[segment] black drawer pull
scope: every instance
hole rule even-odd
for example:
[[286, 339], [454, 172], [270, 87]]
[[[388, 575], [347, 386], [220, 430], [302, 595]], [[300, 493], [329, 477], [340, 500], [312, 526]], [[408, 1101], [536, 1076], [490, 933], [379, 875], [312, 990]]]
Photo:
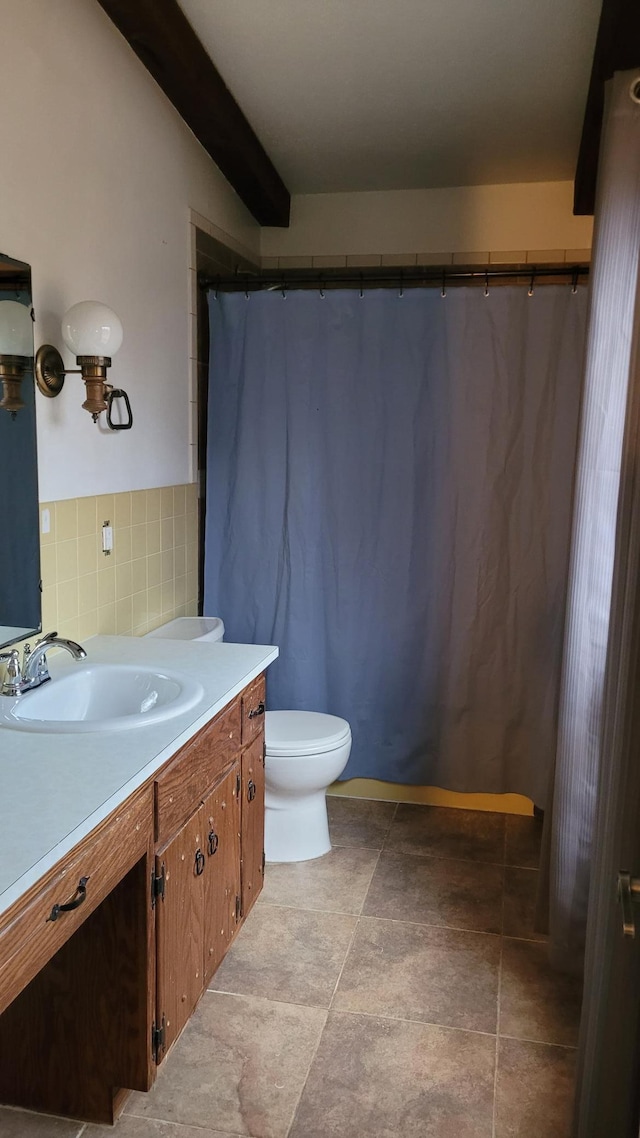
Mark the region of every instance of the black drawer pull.
[[253, 801], [256, 796], [256, 790], [257, 790], [255, 782], [251, 778], [248, 783], [247, 792], [247, 798], [249, 802]]
[[195, 855], [195, 875], [198, 876], [202, 874], [204, 870], [205, 866], [205, 859], [204, 855], [200, 849], [198, 848]]
[[251, 719], [265, 714], [265, 704], [262, 700], [256, 708], [251, 709], [248, 713], [248, 718]]
[[209, 833], [208, 838], [208, 850], [209, 856], [215, 855], [219, 845], [219, 838], [216, 832], [212, 829]]
[[55, 922], [62, 914], [75, 910], [83, 903], [86, 897], [88, 876], [80, 878], [76, 892], [72, 900], [66, 903], [54, 904], [47, 921]]

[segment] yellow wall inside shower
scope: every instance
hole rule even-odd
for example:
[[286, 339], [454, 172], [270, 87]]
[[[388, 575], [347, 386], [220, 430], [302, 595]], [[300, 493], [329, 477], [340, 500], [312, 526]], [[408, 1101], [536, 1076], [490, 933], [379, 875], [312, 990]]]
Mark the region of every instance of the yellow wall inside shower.
[[533, 812], [533, 802], [524, 796], [516, 794], [473, 794], [448, 791], [437, 787], [405, 785], [364, 778], [357, 778], [335, 783], [329, 788], [329, 793], [333, 795], [457, 808], [481, 811], [496, 812], [531, 816]]

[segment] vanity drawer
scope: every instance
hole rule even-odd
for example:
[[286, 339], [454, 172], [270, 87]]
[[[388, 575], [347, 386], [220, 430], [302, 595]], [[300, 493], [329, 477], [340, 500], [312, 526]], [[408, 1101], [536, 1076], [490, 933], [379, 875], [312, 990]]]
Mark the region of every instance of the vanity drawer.
[[266, 703], [265, 705], [266, 693], [265, 677], [263, 673], [253, 681], [242, 694], [242, 746], [252, 741], [264, 728]]
[[173, 759], [155, 781], [156, 826], [156, 841], [162, 845], [176, 833], [203, 799], [206, 793], [226, 767], [232, 763], [240, 747], [241, 729], [241, 705], [239, 696], [209, 724]]
[[[148, 849], [152, 834], [153, 816], [153, 796], [150, 788], [128, 802], [100, 825], [97, 835], [90, 835], [74, 851], [69, 861], [61, 866], [47, 885], [0, 933], [0, 958], [4, 961], [0, 973], [0, 1013], [13, 1000], [106, 897]], [[75, 906], [67, 911], [57, 907], [70, 904]], [[83, 888], [77, 889], [82, 880]]]

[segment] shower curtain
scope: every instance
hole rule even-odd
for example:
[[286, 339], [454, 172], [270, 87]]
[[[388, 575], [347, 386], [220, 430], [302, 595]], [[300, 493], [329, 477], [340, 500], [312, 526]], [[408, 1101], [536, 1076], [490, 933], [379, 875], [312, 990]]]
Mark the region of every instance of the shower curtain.
[[293, 291], [210, 295], [211, 370], [209, 404], [205, 562], [205, 613], [223, 616], [230, 640], [279, 644], [281, 657], [269, 672], [269, 707], [325, 711], [348, 718], [353, 730], [352, 756], [344, 775], [439, 786], [456, 791], [521, 792], [543, 806], [554, 749], [587, 290], [559, 284], [528, 290], [514, 286], [450, 289], [444, 298], [439, 290]]
[[581, 972], [584, 953], [594, 825], [600, 772], [604, 690], [616, 535], [618, 496], [640, 248], [640, 103], [629, 95], [634, 72], [617, 74], [610, 84], [599, 166], [584, 393], [577, 472], [557, 755], [552, 777], [551, 809], [545, 819], [543, 890], [549, 899], [548, 922], [553, 963], [564, 971]]

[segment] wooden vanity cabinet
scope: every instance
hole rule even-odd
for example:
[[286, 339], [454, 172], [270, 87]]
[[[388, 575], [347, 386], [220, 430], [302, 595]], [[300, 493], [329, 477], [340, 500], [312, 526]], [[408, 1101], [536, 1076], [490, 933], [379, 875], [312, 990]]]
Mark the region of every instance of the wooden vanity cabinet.
[[185, 1026], [211, 977], [221, 961], [235, 933], [240, 914], [240, 834], [237, 777], [238, 761], [222, 777], [173, 838], [156, 855], [157, 909], [157, 1021], [163, 1035], [157, 1049], [157, 1060], [161, 1059]]
[[265, 756], [264, 736], [262, 732], [243, 750], [241, 760], [242, 772], [241, 776], [242, 788], [241, 817], [242, 824], [241, 837], [241, 910], [243, 918], [248, 914], [262, 888], [264, 876], [264, 850]]
[[[138, 792], [76, 847], [66, 864], [54, 868], [22, 907], [11, 910], [0, 921], [0, 1034], [0, 1103], [109, 1124], [118, 1115], [120, 1087], [147, 1091], [155, 1079], [155, 1070], [149, 1043], [155, 1011], [155, 926], [149, 902], [149, 884], [153, 860], [153, 799], [150, 788]], [[84, 880], [84, 895], [77, 887]]]
[[156, 1061], [160, 1062], [180, 1034], [262, 887], [264, 864], [264, 679], [261, 675], [181, 752], [155, 780], [156, 830], [159, 842], [156, 859], [157, 987], [157, 1034]]
[[154, 1080], [157, 1066], [181, 1032], [262, 887], [264, 864], [264, 676], [258, 677], [150, 780], [99, 826], [0, 920], [0, 1102], [94, 1122], [114, 1122], [131, 1090], [149, 1090]]
[[209, 982], [223, 958], [235, 934], [241, 917], [241, 856], [239, 763], [237, 761], [229, 772], [210, 793], [201, 808], [204, 824], [206, 868], [203, 876], [205, 898], [204, 949], [204, 984]]

